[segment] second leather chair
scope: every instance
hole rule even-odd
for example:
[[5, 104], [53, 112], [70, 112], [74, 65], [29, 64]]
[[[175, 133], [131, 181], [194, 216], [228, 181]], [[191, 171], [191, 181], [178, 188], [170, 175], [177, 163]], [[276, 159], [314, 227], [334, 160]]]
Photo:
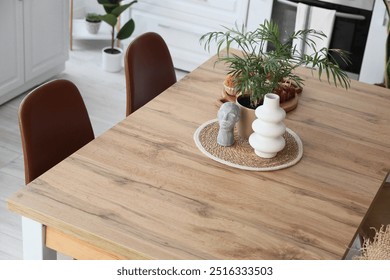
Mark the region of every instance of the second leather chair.
[[163, 38], [158, 33], [148, 32], [137, 37], [129, 46], [126, 53], [125, 58], [126, 92], [127, 92], [126, 113], [126, 117], [147, 103], [172, 85], [177, 82], [175, 71], [169, 50]]

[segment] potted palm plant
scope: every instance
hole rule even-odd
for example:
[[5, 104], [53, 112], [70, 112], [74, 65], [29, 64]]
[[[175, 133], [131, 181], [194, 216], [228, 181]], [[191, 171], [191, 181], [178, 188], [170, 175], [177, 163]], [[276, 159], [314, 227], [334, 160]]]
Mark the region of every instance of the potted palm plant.
[[[229, 69], [227, 74], [233, 79], [234, 88], [238, 95], [237, 102], [241, 109], [242, 114], [239, 124], [239, 131], [242, 136], [247, 138], [252, 132], [251, 123], [255, 119], [254, 110], [261, 104], [266, 93], [274, 93], [281, 95], [294, 91], [292, 97], [303, 85], [304, 80], [293, 71], [300, 66], [308, 66], [318, 69], [319, 80], [324, 73], [328, 81], [346, 88], [351, 84], [346, 72], [341, 69], [333, 56], [339, 56], [345, 63], [349, 63], [348, 55], [343, 50], [323, 48], [317, 50], [313, 38], [321, 38], [326, 36], [321, 32], [311, 29], [296, 31], [291, 34], [286, 42], [281, 42], [278, 25], [271, 21], [266, 21], [253, 31], [246, 31], [244, 27], [226, 28], [226, 31], [210, 32], [203, 35], [200, 40], [209, 51], [212, 45], [216, 43], [218, 60], [227, 63]], [[302, 40], [304, 44], [311, 47], [313, 51], [311, 55], [304, 54], [296, 48], [295, 40]], [[232, 47], [239, 49], [238, 53], [230, 51]], [[285, 96], [280, 96], [280, 100], [286, 100]], [[226, 48], [227, 54], [221, 51]], [[249, 111], [244, 112], [246, 107]], [[268, 45], [268, 51], [265, 50]]]
[[115, 47], [115, 41], [129, 38], [134, 31], [135, 27], [134, 19], [130, 18], [116, 33], [115, 28], [117, 25], [120, 15], [125, 11], [137, 1], [132, 1], [132, 2], [121, 5], [122, 0], [98, 0], [98, 3], [102, 5], [106, 13], [106, 14], [99, 16], [101, 20], [105, 22], [111, 26], [111, 46], [103, 49], [103, 69], [109, 72], [116, 72], [121, 70], [122, 58], [122, 49]]

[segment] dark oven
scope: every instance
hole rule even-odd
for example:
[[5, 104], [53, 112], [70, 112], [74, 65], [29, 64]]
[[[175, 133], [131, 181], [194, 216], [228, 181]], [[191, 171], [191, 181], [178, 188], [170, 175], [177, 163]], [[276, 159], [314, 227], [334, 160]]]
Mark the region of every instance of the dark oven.
[[351, 77], [357, 79], [360, 72], [366, 43], [369, 30], [374, 2], [374, 0], [287, 0], [275, 0], [272, 13], [272, 19], [278, 23], [281, 30], [281, 34], [290, 34], [294, 31], [297, 3], [300, 2], [308, 5], [320, 7], [328, 9], [336, 10], [336, 14], [335, 21], [329, 48], [337, 48], [345, 50], [351, 53], [350, 57], [352, 62], [351, 65], [346, 65], [339, 61], [341, 67], [349, 73]]

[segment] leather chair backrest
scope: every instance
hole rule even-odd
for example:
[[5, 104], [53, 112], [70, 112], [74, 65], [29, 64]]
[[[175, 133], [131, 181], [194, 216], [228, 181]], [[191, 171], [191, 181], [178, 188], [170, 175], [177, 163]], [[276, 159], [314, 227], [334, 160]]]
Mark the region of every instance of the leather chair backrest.
[[158, 33], [149, 32], [141, 35], [132, 41], [126, 52], [125, 59], [126, 90], [127, 92], [126, 117], [141, 107], [161, 93], [177, 81], [175, 71], [169, 50], [163, 38]]
[[26, 96], [21, 103], [19, 109], [19, 122], [24, 156], [25, 178], [26, 184], [33, 180], [89, 142], [94, 139], [94, 135], [91, 123], [85, 105], [78, 89], [72, 82], [65, 80], [55, 80], [42, 85], [35, 89]]

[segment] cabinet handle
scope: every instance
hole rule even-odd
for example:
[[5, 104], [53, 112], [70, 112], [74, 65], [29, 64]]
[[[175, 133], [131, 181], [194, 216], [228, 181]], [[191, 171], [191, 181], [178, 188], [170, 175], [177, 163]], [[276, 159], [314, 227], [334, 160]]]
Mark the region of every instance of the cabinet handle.
[[160, 28], [170, 29], [173, 27], [166, 25], [162, 24], [158, 24], [158, 26], [162, 27]]
[[[188, 33], [188, 30], [184, 28], [180, 28], [175, 26], [168, 26], [170, 25], [160, 24], [159, 22], [158, 26], [162, 28], [176, 31]], [[200, 35], [199, 33], [198, 35]]]
[[384, 14], [382, 26], [387, 26], [388, 20], [389, 20], [386, 8], [385, 11], [385, 13]]

